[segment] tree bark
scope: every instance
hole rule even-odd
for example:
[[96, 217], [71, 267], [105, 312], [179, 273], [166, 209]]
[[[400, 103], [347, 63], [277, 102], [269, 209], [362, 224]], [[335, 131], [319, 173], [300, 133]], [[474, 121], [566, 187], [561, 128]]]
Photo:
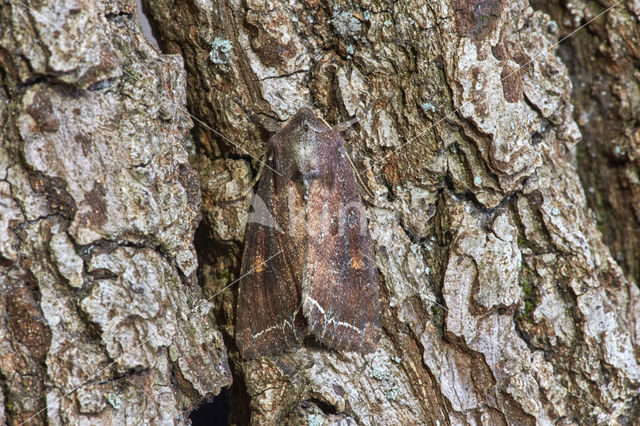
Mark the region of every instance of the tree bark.
[[159, 55], [139, 32], [134, 2], [51, 1], [29, 2], [13, 0], [0, 3], [0, 65], [4, 83], [0, 92], [0, 120], [2, 136], [0, 147], [0, 390], [0, 424], [128, 424], [185, 422], [188, 410], [232, 381], [222, 337], [207, 317], [212, 304], [204, 300], [195, 275], [198, 264], [192, 238], [199, 219], [200, 192], [197, 175], [187, 161], [187, 138], [191, 123], [185, 106], [185, 73], [179, 55]]
[[[0, 296], [0, 418], [10, 423], [185, 422], [188, 410], [231, 384], [232, 424], [331, 424], [349, 420], [361, 424], [530, 424], [568, 423], [631, 424], [640, 414], [638, 348], [640, 212], [638, 165], [640, 153], [639, 8], [633, 4], [568, 2], [552, 5], [513, 1], [299, 2], [147, 1], [145, 5], [165, 55], [153, 50], [138, 31], [133, 2], [43, 2], [25, 7], [21, 0], [5, 0], [0, 9], [0, 27], [9, 29], [0, 40], [2, 144], [0, 148]], [[333, 125], [365, 113], [344, 135], [357, 171], [375, 197], [367, 212], [382, 280], [383, 336], [374, 354], [360, 355], [313, 347], [247, 362], [239, 357], [234, 341], [235, 286], [237, 279], [248, 200], [227, 201], [246, 192], [265, 152], [268, 133], [305, 105], [311, 105]], [[235, 99], [249, 106], [262, 125], [249, 118]], [[573, 31], [606, 10], [584, 30]]]

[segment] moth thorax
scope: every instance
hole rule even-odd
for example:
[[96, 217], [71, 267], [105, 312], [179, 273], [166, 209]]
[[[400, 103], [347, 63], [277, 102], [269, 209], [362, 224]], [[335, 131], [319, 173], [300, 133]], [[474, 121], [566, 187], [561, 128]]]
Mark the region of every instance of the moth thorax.
[[316, 178], [322, 174], [322, 158], [320, 154], [320, 139], [314, 129], [303, 126], [304, 131], [300, 135], [294, 148], [295, 149], [294, 156], [298, 173], [303, 180], [311, 180]]

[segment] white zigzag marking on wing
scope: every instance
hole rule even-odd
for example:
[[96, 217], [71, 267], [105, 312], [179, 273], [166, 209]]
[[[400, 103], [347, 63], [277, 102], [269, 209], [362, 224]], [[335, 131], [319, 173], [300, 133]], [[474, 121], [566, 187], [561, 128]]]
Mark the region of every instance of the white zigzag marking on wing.
[[359, 334], [363, 334], [363, 330], [349, 323], [337, 320], [333, 317], [330, 317], [327, 319], [325, 311], [322, 307], [316, 300], [311, 297], [306, 297], [307, 301], [310, 301], [323, 316], [325, 316], [326, 322], [325, 330], [328, 325], [332, 323], [341, 326], [349, 328], [356, 330]]
[[282, 323], [278, 325], [274, 325], [263, 330], [255, 334], [252, 334], [252, 338], [255, 339], [266, 333], [267, 333], [275, 329], [279, 328], [284, 332], [287, 326], [292, 329], [295, 334], [295, 329], [293, 323], [295, 320], [295, 318], [299, 311], [299, 307], [293, 314], [292, 316], [293, 320], [291, 321], [285, 319]]

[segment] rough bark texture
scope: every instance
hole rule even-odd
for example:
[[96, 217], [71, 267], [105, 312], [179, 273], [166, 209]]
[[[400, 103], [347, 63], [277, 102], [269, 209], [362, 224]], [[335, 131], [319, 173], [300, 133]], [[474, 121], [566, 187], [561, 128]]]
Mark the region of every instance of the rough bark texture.
[[[563, 21], [562, 27], [526, 2], [290, 2], [154, 2], [148, 6], [165, 49], [182, 52], [190, 79], [188, 102], [195, 115], [208, 118], [232, 143], [200, 127], [199, 145], [213, 157], [198, 166], [203, 184], [204, 212], [212, 246], [241, 241], [244, 204], [216, 204], [215, 198], [234, 195], [247, 183], [248, 155], [263, 152], [264, 138], [231, 99], [241, 98], [256, 112], [283, 121], [303, 105], [312, 104], [335, 124], [373, 105], [373, 109], [347, 135], [356, 163], [378, 198], [370, 211], [370, 224], [384, 281], [385, 335], [377, 353], [365, 357], [314, 350], [248, 363], [239, 362], [253, 423], [336, 421], [347, 416], [363, 424], [434, 422], [470, 423], [629, 422], [637, 415], [637, 394], [640, 378], [637, 356], [637, 289], [613, 258], [587, 206], [577, 167], [583, 165], [582, 174], [594, 180], [593, 168], [576, 161], [576, 146], [582, 134], [573, 116], [571, 75], [556, 52], [555, 42], [596, 14], [573, 1], [567, 12], [578, 19]], [[619, 61], [628, 66], [618, 75], [627, 116], [638, 117], [637, 51], [638, 13], [622, 4], [600, 22], [595, 35], [619, 48]], [[205, 285], [211, 292], [230, 280], [238, 247], [207, 252]], [[639, 203], [634, 192], [618, 209], [602, 207], [624, 223], [604, 225], [638, 233], [630, 206]], [[600, 76], [602, 65], [589, 67], [589, 53], [583, 53], [577, 71], [585, 82]], [[218, 313], [231, 344], [233, 305], [230, 294]], [[624, 142], [637, 148], [637, 118], [628, 118], [615, 129], [630, 136]], [[626, 245], [626, 271], [633, 277], [637, 239]], [[617, 173], [637, 182], [637, 171], [630, 162]], [[244, 406], [237, 399], [234, 421], [245, 422]], [[626, 244], [615, 232], [604, 238], [613, 247]], [[596, 138], [610, 141], [606, 120]], [[588, 41], [580, 44], [585, 51], [597, 50], [598, 44]], [[590, 7], [600, 13], [607, 4]]]
[[[614, 257], [628, 276], [636, 282], [640, 282], [640, 27], [637, 20], [640, 15], [640, 3], [636, 1], [613, 9], [605, 19], [598, 19], [561, 45], [558, 53], [568, 68], [573, 85], [573, 102], [575, 106], [575, 116], [583, 137], [577, 152], [578, 172], [583, 183], [589, 207], [595, 212], [599, 228]], [[590, 20], [602, 11], [602, 4], [578, 1], [569, 2], [562, 8], [541, 1], [540, 7], [551, 15], [558, 24], [562, 34], [568, 34], [578, 23]]]
[[212, 305], [204, 301], [194, 274], [198, 265], [192, 238], [199, 219], [200, 192], [197, 175], [187, 161], [186, 141], [191, 122], [186, 112], [184, 67], [179, 55], [159, 55], [139, 33], [134, 2], [52, 1], [25, 3], [13, 0], [0, 2], [0, 69], [4, 81], [0, 93], [0, 400], [0, 423], [21, 424], [109, 424], [169, 423], [186, 419], [186, 411], [207, 395], [215, 395], [231, 381], [224, 344], [207, 315]]
[[[48, 403], [50, 408], [34, 420], [56, 423], [113, 419], [130, 422], [184, 420], [184, 409], [230, 383], [226, 349], [234, 374], [232, 422], [330, 424], [351, 419], [360, 424], [468, 424], [631, 423], [640, 415], [639, 316], [638, 294], [640, 227], [639, 135], [640, 87], [638, 52], [640, 5], [624, 2], [556, 49], [557, 41], [614, 3], [577, 2], [531, 5], [526, 1], [301, 2], [148, 1], [147, 8], [166, 56], [152, 51], [137, 32], [131, 2], [40, 2], [37, 9], [82, 41], [73, 44], [45, 19], [12, 0], [4, 0], [1, 11], [0, 63], [4, 80], [0, 105], [0, 259], [3, 301], [0, 305], [0, 418], [19, 423]], [[377, 198], [367, 212], [382, 280], [384, 335], [375, 353], [364, 356], [312, 348], [244, 363], [233, 344], [234, 292], [228, 289], [213, 300], [218, 333], [195, 301], [212, 296], [236, 279], [248, 201], [220, 202], [246, 191], [265, 147], [266, 132], [248, 118], [233, 98], [238, 97], [267, 122], [283, 122], [305, 104], [314, 106], [334, 125], [372, 107], [345, 136], [357, 169]], [[199, 171], [199, 184], [186, 160], [185, 78], [187, 106], [195, 118], [193, 166]], [[194, 237], [204, 297], [195, 284]], [[203, 224], [195, 233], [201, 189]], [[91, 382], [63, 399], [59, 397], [90, 378]], [[90, 372], [108, 366], [97, 378]]]

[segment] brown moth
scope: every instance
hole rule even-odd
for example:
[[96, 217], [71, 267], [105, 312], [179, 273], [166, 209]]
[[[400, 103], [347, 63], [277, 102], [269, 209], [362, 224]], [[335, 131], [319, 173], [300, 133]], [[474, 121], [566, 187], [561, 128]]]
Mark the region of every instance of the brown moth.
[[236, 341], [241, 354], [246, 360], [295, 348], [309, 335], [330, 348], [344, 351], [371, 352], [376, 346], [380, 332], [379, 277], [364, 209], [354, 174], [347, 159], [342, 137], [309, 108], [303, 108], [277, 133], [270, 138], [267, 164], [259, 181], [246, 228], [237, 306]]

